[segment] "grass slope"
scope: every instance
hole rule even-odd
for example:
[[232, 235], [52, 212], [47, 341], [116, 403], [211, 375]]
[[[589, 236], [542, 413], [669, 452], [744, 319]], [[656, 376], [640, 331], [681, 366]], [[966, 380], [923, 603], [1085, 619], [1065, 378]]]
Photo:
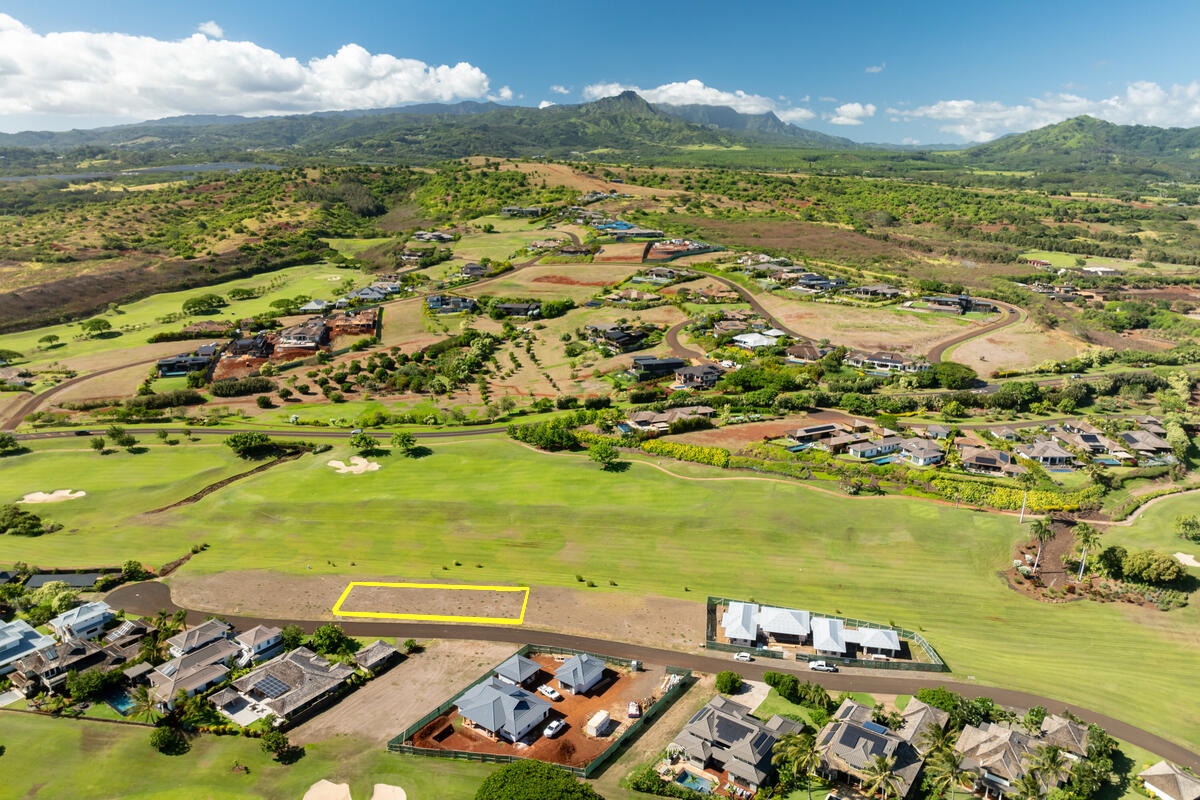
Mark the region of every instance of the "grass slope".
[[[703, 480], [729, 476], [710, 468], [668, 466], [700, 480], [680, 480], [639, 461], [623, 474], [602, 473], [584, 456], [540, 454], [494, 437], [432, 443], [433, 455], [417, 460], [384, 456], [382, 470], [357, 476], [335, 475], [323, 462], [351, 454], [343, 449], [282, 465], [177, 511], [145, 518], [135, 513], [160, 504], [169, 475], [192, 475], [199, 464], [164, 465], [148, 477], [126, 476], [110, 496], [37, 509], [51, 519], [65, 521], [80, 532], [20, 541], [0, 539], [0, 563], [21, 559], [35, 563], [117, 563], [129, 557], [157, 563], [192, 541], [208, 541], [213, 548], [184, 568], [193, 573], [257, 568], [289, 573], [339, 572], [326, 564], [356, 562], [359, 573], [484, 582], [574, 586], [576, 574], [620, 583], [615, 592], [701, 598], [706, 594], [745, 597], [920, 629], [955, 670], [957, 678], [1023, 689], [1092, 707], [1194, 747], [1200, 744], [1200, 719], [1179, 718], [1175, 700], [1191, 691], [1200, 636], [1200, 609], [1190, 607], [1167, 614], [1119, 605], [1037, 603], [1011, 591], [998, 575], [1023, 534], [1012, 517], [962, 510], [901, 497], [853, 499], [820, 493], [796, 484], [758, 480]], [[0, 462], [0, 482], [7, 495], [57, 488], [27, 475], [69, 474], [77, 462], [100, 485], [99, 465], [117, 467], [117, 459], [40, 452]], [[143, 499], [137, 481], [147, 481], [158, 496]], [[73, 488], [93, 489], [79, 472]], [[457, 559], [483, 568], [449, 566]]]

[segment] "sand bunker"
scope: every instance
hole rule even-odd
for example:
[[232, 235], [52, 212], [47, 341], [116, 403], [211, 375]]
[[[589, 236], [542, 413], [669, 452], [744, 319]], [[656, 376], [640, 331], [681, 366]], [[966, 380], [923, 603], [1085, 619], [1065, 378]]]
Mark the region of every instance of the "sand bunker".
[[60, 489], [50, 493], [40, 492], [35, 492], [27, 494], [18, 502], [23, 503], [53, 503], [82, 498], [87, 495], [85, 491], [75, 491], [68, 489]]
[[303, 796], [303, 800], [352, 800], [348, 784], [336, 784], [324, 779], [322, 779], [311, 786]]
[[385, 784], [375, 784], [372, 797], [372, 800], [406, 800], [406, 793], [401, 787]]
[[331, 460], [327, 462], [327, 465], [333, 468], [340, 474], [359, 474], [380, 469], [380, 465], [378, 462], [370, 461], [360, 456], [352, 456], [347, 464], [339, 460]]
[[1200, 567], [1200, 563], [1194, 555], [1178, 552], [1173, 555], [1179, 562], [1187, 566], [1194, 567]]

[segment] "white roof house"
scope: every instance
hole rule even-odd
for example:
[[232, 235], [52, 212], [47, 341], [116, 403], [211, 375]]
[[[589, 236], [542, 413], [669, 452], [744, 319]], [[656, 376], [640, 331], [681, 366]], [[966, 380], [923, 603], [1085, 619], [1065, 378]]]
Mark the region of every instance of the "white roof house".
[[765, 606], [759, 610], [758, 619], [758, 626], [768, 635], [781, 635], [802, 638], [808, 636], [811, 630], [810, 615], [808, 611]]
[[0, 621], [0, 675], [11, 672], [16, 662], [26, 656], [54, 644], [53, 638], [38, 632], [23, 620], [16, 620], [6, 623]]
[[60, 640], [71, 638], [91, 639], [100, 633], [108, 621], [114, 618], [114, 612], [108, 604], [102, 601], [84, 603], [49, 620], [48, 624]]
[[757, 604], [735, 601], [730, 602], [722, 618], [722, 624], [727, 638], [736, 643], [753, 643], [758, 639], [759, 613]]
[[759, 333], [746, 333], [734, 336], [732, 342], [739, 347], [744, 349], [753, 350], [768, 347], [772, 347], [776, 345], [778, 340], [774, 337]]
[[900, 650], [899, 635], [895, 630], [874, 628], [859, 628], [844, 631], [843, 635], [844, 641], [857, 643], [861, 648], [876, 650], [889, 650], [895, 652]]
[[843, 620], [820, 617], [811, 619], [813, 646], [818, 652], [838, 654], [842, 654], [846, 651], [844, 625]]

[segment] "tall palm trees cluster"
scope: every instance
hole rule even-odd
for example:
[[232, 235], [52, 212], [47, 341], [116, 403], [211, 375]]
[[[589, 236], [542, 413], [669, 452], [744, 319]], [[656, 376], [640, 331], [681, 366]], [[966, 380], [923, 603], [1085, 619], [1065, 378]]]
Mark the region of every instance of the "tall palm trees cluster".
[[959, 732], [955, 729], [933, 725], [925, 729], [919, 740], [919, 748], [925, 755], [926, 780], [939, 797], [944, 797], [949, 792], [950, 800], [954, 800], [957, 791], [965, 789], [970, 792], [977, 778], [977, 774], [963, 766], [963, 756], [954, 749]]
[[812, 798], [813, 779], [820, 764], [820, 752], [817, 746], [815, 734], [806, 731], [787, 734], [779, 738], [773, 748], [772, 763], [779, 772], [779, 788], [784, 793], [791, 792], [802, 779], [807, 786], [808, 798]]

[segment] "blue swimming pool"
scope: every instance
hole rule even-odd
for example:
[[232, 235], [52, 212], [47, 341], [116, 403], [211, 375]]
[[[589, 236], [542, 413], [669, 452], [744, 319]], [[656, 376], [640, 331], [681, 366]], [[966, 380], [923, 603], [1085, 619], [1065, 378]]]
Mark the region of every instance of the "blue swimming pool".
[[876, 459], [872, 462], [877, 465], [885, 465], [893, 462], [896, 457], [889, 455]]
[[698, 776], [685, 770], [676, 776], [676, 782], [692, 790], [703, 793], [711, 793], [715, 782]]
[[104, 698], [104, 702], [123, 716], [128, 716], [134, 705], [133, 701], [126, 692], [122, 691], [108, 693]]

